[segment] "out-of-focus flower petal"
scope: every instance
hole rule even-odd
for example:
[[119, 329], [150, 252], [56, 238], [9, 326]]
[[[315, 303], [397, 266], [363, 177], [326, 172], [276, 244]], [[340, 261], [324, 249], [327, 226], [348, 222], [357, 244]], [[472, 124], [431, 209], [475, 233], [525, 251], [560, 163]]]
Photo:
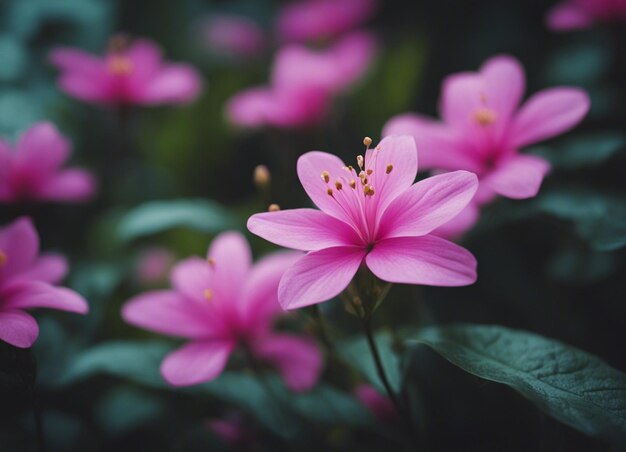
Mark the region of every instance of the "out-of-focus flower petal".
[[37, 338], [40, 331], [34, 318], [29, 314], [19, 310], [2, 310], [0, 313], [0, 339], [18, 348], [30, 348]]
[[161, 372], [166, 381], [170, 384], [176, 386], [186, 386], [193, 385], [212, 380], [219, 376], [222, 372], [235, 345], [232, 341], [218, 340], [208, 340], [210, 341], [192, 342], [169, 354], [164, 360], [161, 366]]
[[483, 179], [482, 184], [499, 194], [514, 199], [523, 199], [533, 197], [537, 194], [544, 178], [550, 169], [549, 163], [540, 157], [528, 155], [519, 155], [509, 159], [501, 164], [493, 171]]

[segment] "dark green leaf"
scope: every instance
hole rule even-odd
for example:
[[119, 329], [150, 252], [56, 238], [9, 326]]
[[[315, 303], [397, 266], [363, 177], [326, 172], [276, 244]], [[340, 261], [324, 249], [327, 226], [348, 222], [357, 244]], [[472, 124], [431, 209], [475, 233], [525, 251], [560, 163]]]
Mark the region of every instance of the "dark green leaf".
[[600, 133], [588, 134], [571, 138], [555, 148], [540, 147], [533, 152], [542, 156], [549, 160], [555, 168], [569, 169], [586, 168], [590, 165], [597, 165], [603, 163], [625, 147], [626, 143], [624, 136], [618, 133], [606, 132]]
[[484, 379], [508, 385], [532, 401], [551, 416], [587, 434], [604, 438], [615, 442], [626, 443], [626, 375], [614, 369], [595, 356], [565, 344], [532, 333], [504, 328], [499, 326], [457, 325], [453, 326], [428, 328], [417, 334], [409, 343], [425, 343], [448, 360], [466, 371]]

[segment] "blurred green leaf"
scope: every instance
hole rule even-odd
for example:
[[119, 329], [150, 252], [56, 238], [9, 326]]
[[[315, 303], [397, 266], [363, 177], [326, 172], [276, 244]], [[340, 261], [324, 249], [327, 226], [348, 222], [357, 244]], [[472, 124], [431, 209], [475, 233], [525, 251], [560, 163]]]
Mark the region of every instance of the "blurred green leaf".
[[596, 133], [576, 136], [571, 138], [554, 148], [542, 147], [536, 148], [534, 153], [542, 156], [551, 162], [554, 167], [564, 169], [571, 169], [586, 168], [591, 165], [598, 165], [604, 162], [620, 151], [622, 151], [626, 145], [626, 139], [622, 134], [613, 132]]
[[157, 418], [165, 412], [165, 406], [159, 399], [151, 395], [135, 389], [126, 387], [119, 387], [108, 392], [98, 405], [95, 412], [100, 424], [109, 434], [116, 435], [123, 434], [133, 429]]
[[453, 364], [478, 377], [508, 385], [536, 404], [544, 411], [562, 422], [587, 434], [620, 443], [626, 443], [626, 375], [614, 369], [597, 357], [568, 345], [531, 333], [498, 326], [464, 325], [455, 325], [444, 327], [431, 327], [423, 330], [409, 340], [409, 344], [426, 344]]
[[169, 201], [154, 201], [143, 204], [124, 215], [120, 221], [117, 231], [122, 240], [129, 241], [145, 236], [175, 228], [181, 227], [208, 233], [214, 233], [227, 229], [236, 228], [237, 222], [228, 210], [215, 202], [209, 200], [193, 199], [181, 199]]
[[[345, 361], [359, 370], [366, 379], [376, 387], [381, 393], [385, 393], [385, 389], [377, 373], [376, 367], [368, 346], [367, 341], [364, 337], [359, 337], [339, 344], [338, 349], [339, 354]], [[375, 335], [375, 339], [381, 356], [382, 364], [385, 369], [387, 376], [394, 391], [399, 392], [401, 385], [401, 379], [400, 359], [393, 349], [393, 340], [390, 334], [386, 332], [382, 332]]]
[[548, 84], [586, 85], [601, 79], [610, 68], [611, 60], [610, 46], [596, 35], [596, 39], [592, 39], [588, 36], [584, 39], [565, 47], [561, 47], [548, 59], [547, 72]]
[[13, 81], [22, 75], [26, 68], [28, 63], [28, 56], [27, 51], [21, 42], [10, 35], [5, 34], [5, 35], [0, 36], [0, 61], [2, 61], [2, 65], [0, 65], [0, 81]]
[[611, 253], [594, 251], [589, 249], [586, 246], [580, 247], [564, 248], [551, 257], [547, 264], [547, 268], [549, 276], [556, 281], [570, 284], [581, 285], [595, 283], [611, 275], [615, 269], [616, 265], [616, 261], [615, 256]]

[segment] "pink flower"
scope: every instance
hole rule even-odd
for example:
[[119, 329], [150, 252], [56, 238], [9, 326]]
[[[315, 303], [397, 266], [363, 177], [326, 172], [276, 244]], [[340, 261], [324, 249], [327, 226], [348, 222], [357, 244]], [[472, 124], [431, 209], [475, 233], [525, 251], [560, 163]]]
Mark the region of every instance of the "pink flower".
[[290, 3], [282, 9], [277, 18], [277, 25], [279, 37], [283, 40], [296, 42], [325, 40], [349, 31], [365, 22], [372, 17], [376, 10], [376, 0], [299, 0]]
[[266, 39], [264, 30], [253, 20], [244, 16], [225, 14], [217, 14], [211, 16], [206, 22], [203, 27], [204, 35], [206, 42], [211, 51], [218, 55], [230, 57], [232, 56], [242, 58], [258, 57], [266, 49]]
[[62, 165], [69, 157], [71, 150], [71, 145], [51, 123], [43, 122], [34, 125], [21, 135], [14, 149], [7, 142], [0, 140], [0, 203], [6, 203], [27, 200], [56, 201], [83, 201], [92, 196], [95, 190], [95, 181], [91, 174], [84, 170], [75, 168], [67, 169], [62, 169]]
[[83, 314], [88, 313], [88, 305], [82, 297], [72, 290], [54, 286], [67, 274], [67, 263], [63, 257], [55, 254], [46, 254], [39, 256], [39, 238], [31, 220], [27, 218], [21, 218], [0, 229], [0, 339], [16, 347], [25, 348], [32, 346], [38, 336], [39, 330], [35, 319], [24, 310], [34, 308], [51, 308]]
[[201, 92], [202, 83], [198, 72], [187, 64], [171, 64], [164, 61], [160, 49], [151, 41], [141, 39], [134, 41], [130, 47], [123, 37], [116, 37], [111, 40], [110, 48], [102, 58], [77, 49], [61, 48], [53, 50], [50, 55], [50, 60], [61, 72], [59, 83], [60, 88], [72, 97], [88, 102], [109, 105], [133, 105], [183, 104], [195, 100]]
[[208, 252], [208, 259], [190, 258], [176, 265], [171, 273], [172, 290], [148, 292], [129, 301], [122, 309], [122, 316], [126, 322], [155, 332], [188, 339], [188, 343], [166, 357], [161, 366], [162, 375], [171, 385], [182, 386], [196, 384], [214, 379], [222, 372], [235, 347], [240, 343], [259, 360], [271, 362], [276, 366], [288, 386], [295, 391], [307, 390], [315, 385], [322, 367], [322, 357], [317, 347], [312, 341], [289, 334], [272, 331], [271, 324], [280, 312], [276, 293], [282, 273], [299, 257], [293, 253], [279, 253], [268, 256], [252, 267], [250, 251], [245, 239], [239, 233], [228, 232], [220, 235], [214, 240]]
[[442, 174], [413, 184], [417, 171], [417, 153], [414, 141], [410, 136], [387, 137], [374, 149], [368, 149], [365, 158], [358, 156], [356, 168], [348, 167], [336, 156], [316, 151], [307, 153], [299, 158], [297, 168], [300, 180], [306, 192], [320, 210], [300, 209], [255, 214], [248, 221], [248, 229], [255, 234], [278, 245], [309, 252], [286, 271], [280, 283], [278, 297], [284, 309], [293, 309], [332, 299], [346, 288], [362, 265], [366, 265], [372, 273], [382, 280], [390, 282], [442, 286], [458, 286], [472, 284], [476, 279], [476, 260], [467, 250], [429, 233], [455, 216], [470, 202], [478, 186], [475, 174], [463, 171]]
[[273, 65], [270, 86], [249, 89], [238, 94], [230, 100], [226, 108], [227, 117], [234, 124], [245, 127], [261, 127], [270, 126], [282, 128], [302, 127], [319, 123], [326, 117], [333, 97], [348, 89], [360, 79], [368, 69], [374, 54], [376, 45], [372, 36], [365, 33], [355, 33], [345, 37], [329, 48], [322, 51], [316, 51], [300, 45], [292, 45], [284, 47], [278, 52]]
[[[478, 72], [464, 72], [450, 76], [444, 81], [440, 106], [443, 122], [438, 122], [420, 115], [408, 113], [393, 118], [384, 126], [383, 135], [409, 134], [415, 138], [420, 154], [420, 162], [425, 169], [454, 170], [462, 169], [476, 173], [481, 181], [475, 201], [479, 206], [491, 200], [497, 195], [515, 199], [529, 198], [536, 195], [544, 178], [550, 168], [548, 162], [539, 157], [519, 154], [521, 148], [558, 135], [570, 129], [580, 122], [589, 110], [590, 100], [582, 89], [562, 87], [545, 90], [536, 94], [519, 107], [525, 88], [524, 72], [518, 61], [509, 56], [498, 56], [487, 61]], [[477, 217], [477, 206], [473, 206], [474, 212], [467, 212], [459, 219], [471, 224]]]
[[388, 398], [381, 394], [372, 386], [368, 384], [362, 384], [357, 387], [354, 392], [358, 400], [380, 421], [384, 423], [391, 423], [397, 420], [397, 413], [392, 403]]
[[175, 258], [173, 253], [166, 248], [157, 247], [153, 247], [142, 252], [139, 258], [136, 269], [136, 277], [139, 282], [145, 284], [153, 284], [162, 281], [166, 276], [174, 262]]
[[550, 28], [557, 31], [563, 31], [588, 28], [597, 22], [614, 22], [626, 20], [626, 0], [565, 0], [550, 10], [547, 16], [547, 23]]

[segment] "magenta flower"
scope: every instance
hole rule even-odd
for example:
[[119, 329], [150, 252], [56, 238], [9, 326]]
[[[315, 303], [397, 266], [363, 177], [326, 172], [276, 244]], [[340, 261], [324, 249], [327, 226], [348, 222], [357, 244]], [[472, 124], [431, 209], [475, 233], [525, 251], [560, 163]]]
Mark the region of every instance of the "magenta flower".
[[626, 20], [626, 0], [565, 0], [550, 10], [547, 16], [547, 23], [550, 28], [557, 31], [563, 31], [590, 28], [595, 22], [617, 22]]
[[[580, 122], [589, 110], [590, 100], [582, 89], [563, 87], [549, 89], [536, 94], [519, 107], [525, 88], [524, 72], [518, 61], [509, 56], [500, 56], [488, 60], [477, 73], [465, 72], [450, 76], [444, 81], [440, 106], [443, 123], [415, 114], [405, 114], [392, 118], [384, 128], [383, 135], [409, 134], [415, 138], [420, 154], [420, 163], [426, 169], [435, 169], [448, 171], [462, 169], [476, 173], [481, 181], [475, 202], [481, 205], [491, 200], [497, 195], [518, 199], [529, 198], [536, 195], [544, 177], [550, 169], [549, 163], [540, 157], [520, 154], [521, 148], [558, 135], [570, 129]], [[478, 213], [465, 213], [465, 222]]]
[[71, 145], [51, 123], [43, 122], [34, 125], [22, 134], [14, 148], [5, 141], [0, 140], [0, 203], [7, 203], [28, 200], [53, 201], [84, 201], [94, 194], [96, 184], [94, 179], [90, 173], [81, 169], [62, 169], [62, 165], [69, 157], [71, 150]]
[[299, 158], [297, 168], [300, 180], [306, 192], [320, 210], [300, 209], [255, 214], [248, 221], [248, 229], [255, 234], [278, 245], [309, 252], [285, 272], [279, 287], [279, 301], [284, 309], [293, 309], [332, 299], [346, 288], [362, 265], [366, 265], [377, 278], [388, 282], [445, 286], [471, 285], [476, 279], [476, 260], [467, 250], [429, 233], [455, 216], [470, 202], [478, 186], [475, 174], [459, 171], [435, 176], [413, 184], [417, 171], [417, 153], [414, 140], [407, 136], [385, 138], [375, 149], [368, 149], [365, 158], [358, 156], [356, 167], [346, 166], [337, 156], [317, 151], [307, 153]]
[[281, 312], [277, 299], [278, 284], [283, 272], [299, 257], [293, 253], [279, 253], [268, 256], [252, 267], [250, 251], [245, 239], [239, 233], [230, 232], [219, 235], [213, 242], [208, 253], [208, 259], [190, 258], [176, 265], [171, 275], [173, 289], [145, 293], [129, 301], [122, 309], [122, 316], [126, 322], [155, 332], [188, 339], [189, 343], [167, 356], [160, 367], [166, 381], [175, 386], [193, 385], [214, 379], [222, 372], [231, 354], [237, 345], [242, 345], [259, 360], [273, 363], [281, 374], [288, 387], [296, 391], [308, 390], [315, 385], [322, 367], [322, 357], [318, 348], [312, 341], [289, 334], [271, 331], [272, 322]]
[[252, 58], [260, 56], [266, 48], [266, 37], [263, 28], [253, 20], [247, 17], [243, 16], [227, 14], [217, 14], [211, 16], [203, 26], [203, 31], [204, 37], [209, 48], [213, 53], [222, 56], [244, 58]]
[[322, 51], [316, 51], [300, 45], [292, 45], [282, 48], [278, 53], [273, 64], [270, 86], [249, 89], [238, 94], [230, 100], [226, 108], [226, 115], [232, 123], [244, 127], [263, 127], [294, 128], [317, 124], [326, 117], [333, 97], [348, 89], [361, 79], [370, 66], [376, 47], [374, 37], [365, 33], [355, 33], [345, 37], [329, 48]]
[[398, 414], [392, 402], [385, 396], [378, 392], [372, 385], [366, 384], [362, 384], [357, 387], [354, 392], [356, 397], [380, 422], [387, 423], [392, 423], [398, 420]]
[[136, 267], [136, 277], [137, 281], [143, 284], [155, 284], [165, 279], [175, 260], [175, 256], [169, 249], [161, 247], [153, 247], [143, 251], [139, 257]]
[[39, 331], [38, 326], [34, 318], [24, 310], [34, 308], [51, 308], [83, 314], [88, 313], [88, 305], [82, 297], [70, 289], [54, 286], [61, 281], [67, 272], [67, 263], [63, 257], [55, 254], [39, 255], [39, 238], [31, 220], [27, 218], [21, 218], [0, 229], [0, 339], [16, 347], [28, 348], [36, 341]]
[[282, 40], [291, 42], [320, 41], [335, 37], [360, 25], [372, 17], [376, 10], [376, 0], [300, 0], [291, 2], [282, 9], [277, 18], [277, 27], [279, 36]]
[[202, 86], [201, 78], [197, 71], [189, 65], [164, 62], [160, 49], [151, 41], [140, 39], [135, 41], [129, 46], [123, 37], [112, 38], [109, 50], [102, 58], [77, 49], [61, 48], [53, 50], [50, 55], [50, 60], [61, 72], [59, 87], [69, 95], [87, 102], [109, 105], [140, 105], [181, 104], [190, 102], [196, 99], [200, 93]]

